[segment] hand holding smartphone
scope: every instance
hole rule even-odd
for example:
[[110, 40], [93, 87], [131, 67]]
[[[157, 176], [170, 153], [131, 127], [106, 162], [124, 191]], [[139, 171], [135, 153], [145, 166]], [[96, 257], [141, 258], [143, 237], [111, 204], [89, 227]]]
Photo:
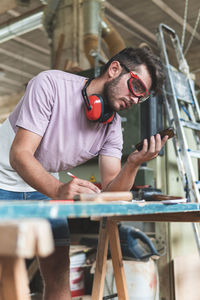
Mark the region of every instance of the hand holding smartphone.
[[[165, 129], [160, 132], [157, 133], [160, 134], [161, 138], [161, 139], [165, 136], [167, 135], [169, 140], [171, 138], [174, 136], [174, 132], [172, 127], [168, 127], [170, 128]], [[141, 151], [143, 147], [143, 141], [139, 142], [139, 143], [135, 145], [135, 148], [139, 151]], [[149, 145], [150, 140], [150, 136], [148, 139], [147, 137], [148, 143]], [[154, 138], [156, 135], [155, 133]]]

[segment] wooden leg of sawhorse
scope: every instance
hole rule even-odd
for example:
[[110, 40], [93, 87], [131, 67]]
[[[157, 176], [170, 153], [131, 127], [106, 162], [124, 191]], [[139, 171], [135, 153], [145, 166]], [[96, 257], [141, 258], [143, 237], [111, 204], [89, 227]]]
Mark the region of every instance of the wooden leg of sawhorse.
[[28, 284], [28, 278], [24, 258], [31, 258], [37, 255], [42, 257], [46, 257], [53, 253], [54, 248], [51, 228], [47, 220], [37, 219], [23, 219], [19, 220], [15, 220], [1, 221], [0, 224], [0, 291], [0, 300], [30, 300]]
[[98, 245], [95, 274], [94, 278], [92, 294], [92, 300], [102, 300], [103, 294], [105, 277], [107, 256], [108, 248], [108, 240], [110, 243], [110, 247], [111, 255], [113, 266], [116, 285], [118, 297], [119, 300], [127, 300], [129, 299], [123, 264], [119, 235], [117, 223], [116, 221], [113, 221], [106, 218], [103, 218], [100, 223], [100, 229]]
[[107, 220], [106, 218], [102, 218], [100, 222], [100, 228], [99, 233], [98, 246], [96, 260], [96, 266], [93, 284], [92, 293], [92, 300], [102, 300], [104, 287], [105, 274], [106, 270], [106, 266], [108, 247], [108, 237]]
[[29, 290], [28, 285], [28, 279], [25, 264], [24, 258], [0, 256], [0, 271], [1, 269], [0, 276], [0, 300], [30, 300]]
[[108, 231], [110, 247], [112, 261], [114, 272], [115, 279], [118, 297], [119, 300], [127, 300], [129, 299], [128, 292], [125, 275], [123, 264], [123, 259], [121, 249], [119, 234], [117, 223], [116, 221], [110, 221], [112, 220], [108, 221]]

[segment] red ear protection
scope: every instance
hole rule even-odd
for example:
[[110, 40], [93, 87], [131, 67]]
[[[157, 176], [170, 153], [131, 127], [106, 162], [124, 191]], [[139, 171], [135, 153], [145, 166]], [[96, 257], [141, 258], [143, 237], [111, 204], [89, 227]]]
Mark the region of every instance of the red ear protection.
[[84, 100], [85, 106], [86, 115], [88, 119], [92, 121], [96, 121], [106, 123], [104, 124], [110, 123], [113, 121], [115, 114], [114, 112], [109, 109], [105, 107], [103, 99], [100, 95], [96, 94], [93, 94], [88, 97], [86, 90], [90, 83], [93, 79], [89, 79], [86, 83], [82, 91], [82, 95]]
[[88, 97], [88, 102], [89, 100], [90, 107], [87, 107], [86, 105], [86, 114], [88, 119], [94, 121], [96, 121], [102, 118], [102, 113], [104, 104], [103, 101], [102, 97], [99, 95], [93, 94]]

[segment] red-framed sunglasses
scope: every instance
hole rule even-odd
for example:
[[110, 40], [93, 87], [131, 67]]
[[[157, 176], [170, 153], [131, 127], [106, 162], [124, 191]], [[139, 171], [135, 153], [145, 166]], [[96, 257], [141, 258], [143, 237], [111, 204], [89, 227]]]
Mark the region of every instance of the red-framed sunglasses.
[[130, 73], [131, 77], [127, 80], [127, 84], [130, 91], [134, 96], [138, 98], [138, 103], [141, 103], [147, 100], [150, 96], [149, 92], [146, 87], [144, 83], [139, 77], [138, 75], [131, 71], [130, 71], [128, 67], [121, 63], [119, 64], [123, 67], [124, 67], [125, 70]]

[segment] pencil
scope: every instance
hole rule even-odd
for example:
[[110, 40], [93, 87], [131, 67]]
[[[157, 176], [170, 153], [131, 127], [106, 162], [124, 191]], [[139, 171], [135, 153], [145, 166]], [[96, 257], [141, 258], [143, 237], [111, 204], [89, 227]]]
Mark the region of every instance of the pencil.
[[68, 175], [73, 178], [78, 178], [70, 172], [67, 172], [67, 176]]

